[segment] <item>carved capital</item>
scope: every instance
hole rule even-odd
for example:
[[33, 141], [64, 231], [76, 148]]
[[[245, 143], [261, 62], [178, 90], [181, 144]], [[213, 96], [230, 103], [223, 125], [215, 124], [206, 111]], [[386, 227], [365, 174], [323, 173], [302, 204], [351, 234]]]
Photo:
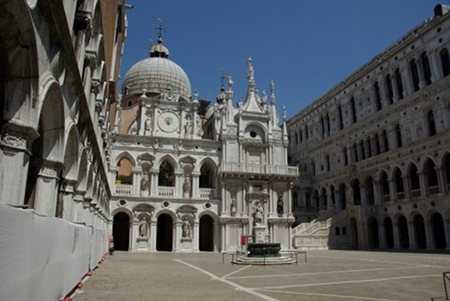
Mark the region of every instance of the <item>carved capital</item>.
[[92, 18], [89, 12], [78, 11], [75, 16], [74, 28], [76, 32], [81, 30], [85, 32], [88, 37], [90, 37], [92, 32]]

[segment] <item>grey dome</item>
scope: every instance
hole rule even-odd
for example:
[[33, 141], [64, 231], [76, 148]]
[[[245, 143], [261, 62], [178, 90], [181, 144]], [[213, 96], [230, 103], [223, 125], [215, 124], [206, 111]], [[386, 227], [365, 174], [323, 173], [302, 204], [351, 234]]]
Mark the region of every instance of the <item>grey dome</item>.
[[181, 67], [167, 58], [157, 57], [151, 57], [138, 62], [129, 69], [124, 78], [123, 87], [124, 96], [127, 95], [140, 94], [145, 90], [149, 93], [155, 93], [159, 94], [169, 88], [175, 93], [179, 93], [181, 99], [189, 101], [191, 94], [191, 88], [189, 78]]

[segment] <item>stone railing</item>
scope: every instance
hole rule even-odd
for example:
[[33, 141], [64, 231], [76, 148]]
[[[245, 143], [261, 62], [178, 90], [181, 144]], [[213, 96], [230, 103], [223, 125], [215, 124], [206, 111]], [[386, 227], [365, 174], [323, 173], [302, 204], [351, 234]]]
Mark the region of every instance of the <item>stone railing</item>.
[[175, 194], [175, 187], [158, 186], [158, 196], [171, 197], [173, 197]]
[[125, 184], [116, 184], [115, 187], [115, 193], [121, 195], [131, 195], [132, 193], [132, 191], [133, 185]]
[[209, 199], [211, 199], [216, 198], [216, 190], [213, 188], [199, 188], [200, 196], [200, 198]]
[[271, 175], [269, 174], [280, 175], [293, 176], [298, 177], [299, 173], [298, 172], [298, 168], [295, 166], [288, 166], [268, 165], [254, 164], [250, 163], [228, 162], [224, 162], [220, 167], [219, 172], [226, 173], [247, 173], [262, 174]]

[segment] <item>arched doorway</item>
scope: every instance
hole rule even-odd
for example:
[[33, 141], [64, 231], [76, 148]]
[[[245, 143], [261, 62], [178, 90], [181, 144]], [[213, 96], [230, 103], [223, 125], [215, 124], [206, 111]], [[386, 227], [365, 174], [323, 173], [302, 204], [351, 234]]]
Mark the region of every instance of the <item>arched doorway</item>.
[[400, 216], [398, 219], [398, 231], [400, 244], [400, 248], [409, 248], [409, 242], [408, 227], [406, 218], [404, 216]]
[[358, 234], [357, 223], [355, 218], [351, 218], [350, 221], [350, 226], [351, 244], [351, 248], [354, 249], [358, 249]]
[[157, 251], [172, 251], [173, 245], [172, 246], [173, 234], [173, 221], [170, 215], [166, 214], [162, 214], [158, 217], [157, 226], [157, 238], [156, 247]]
[[114, 246], [116, 251], [117, 250], [128, 251], [129, 249], [129, 242], [130, 222], [130, 218], [126, 213], [120, 212], [121, 213], [118, 213], [114, 216], [113, 225]]
[[373, 217], [372, 217], [368, 219], [368, 245], [369, 249], [379, 248], [378, 226], [377, 220]]
[[389, 217], [386, 217], [383, 222], [384, 230], [385, 231], [386, 245], [387, 248], [393, 248], [394, 246], [393, 228], [392, 221]]
[[413, 221], [417, 245], [418, 248], [425, 249], [427, 246], [425, 228], [423, 217], [419, 214], [418, 214], [414, 216]]
[[447, 245], [445, 235], [444, 224], [443, 220], [442, 215], [436, 212], [431, 215], [431, 224], [434, 242], [436, 248], [441, 249], [445, 249]]
[[200, 218], [200, 229], [199, 246], [199, 250], [202, 251], [213, 251], [214, 249], [214, 223], [213, 219], [209, 216], [205, 215]]

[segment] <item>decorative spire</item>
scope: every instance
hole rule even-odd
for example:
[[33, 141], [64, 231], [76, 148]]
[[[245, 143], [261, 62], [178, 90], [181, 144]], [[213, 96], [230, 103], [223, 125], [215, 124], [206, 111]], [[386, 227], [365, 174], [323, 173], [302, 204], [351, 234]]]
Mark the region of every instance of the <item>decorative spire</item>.
[[159, 18], [159, 26], [153, 28], [157, 31], [158, 35], [158, 40], [157, 44], [151, 47], [150, 53], [150, 57], [155, 57], [168, 58], [169, 54], [169, 52], [167, 48], [161, 43], [163, 42], [162, 35], [163, 33], [167, 32], [167, 28], [163, 25], [162, 19]]
[[158, 44], [162, 44], [162, 34], [167, 32], [167, 27], [165, 27], [161, 18], [158, 18], [159, 24], [159, 26], [155, 27], [155, 29], [158, 33]]
[[255, 86], [254, 73], [254, 71], [252, 59], [250, 56], [248, 59], [248, 64], [247, 62], [248, 67], [247, 72], [247, 76], [249, 87], [250, 90], [254, 90]]
[[222, 71], [221, 76], [219, 78], [221, 81], [221, 91], [219, 95], [217, 96], [216, 101], [217, 103], [222, 104], [225, 100], [226, 102], [226, 95], [224, 91], [225, 91], [224, 85], [225, 75], [224, 71]]
[[221, 80], [221, 92], [223, 92], [225, 90], [224, 85], [225, 77], [226, 79], [225, 74], [223, 70], [219, 79]]
[[271, 105], [275, 105], [276, 104], [275, 93], [275, 85], [273, 79], [270, 84], [270, 103]]
[[230, 92], [232, 92], [233, 82], [231, 74], [228, 74], [227, 79], [227, 83], [228, 83], [227, 87], [227, 91]]

